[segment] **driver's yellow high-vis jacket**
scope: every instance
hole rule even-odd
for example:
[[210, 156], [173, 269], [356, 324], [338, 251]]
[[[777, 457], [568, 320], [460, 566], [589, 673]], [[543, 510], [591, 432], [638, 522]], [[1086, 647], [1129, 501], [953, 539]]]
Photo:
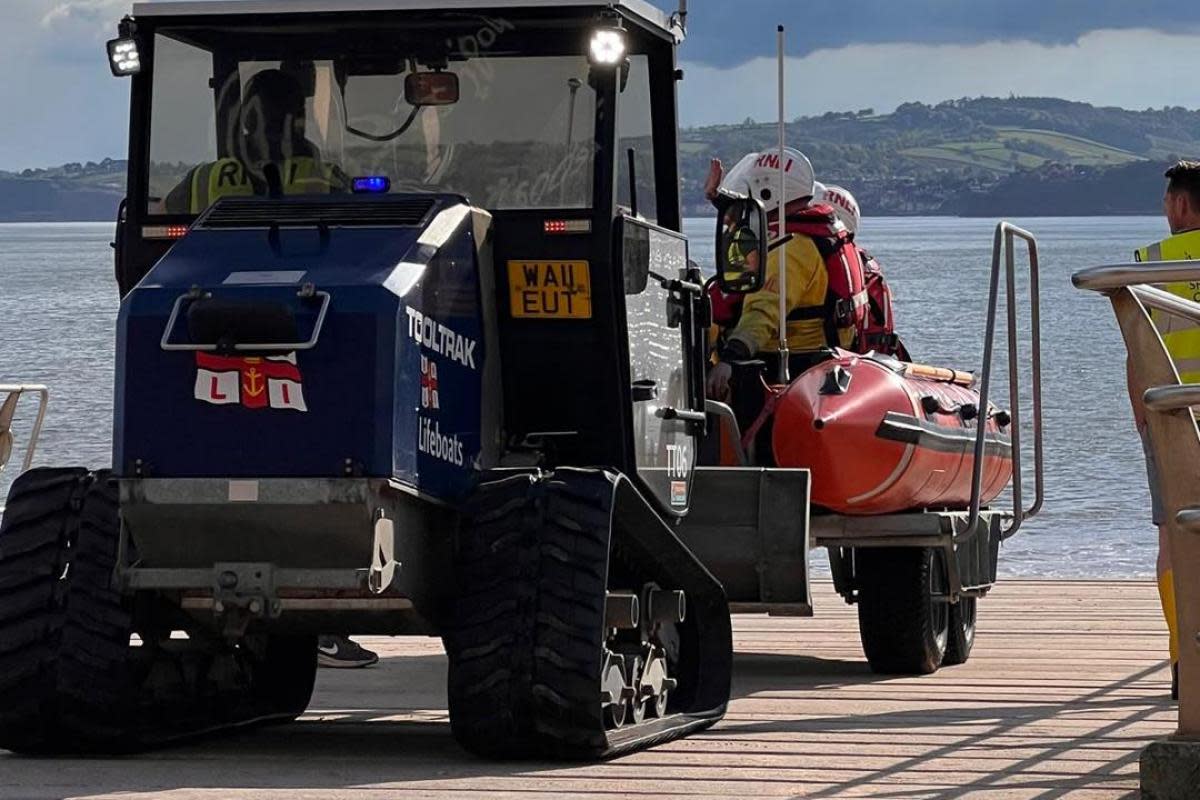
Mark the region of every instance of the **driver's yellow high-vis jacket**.
[[[166, 212], [177, 214], [200, 214], [218, 200], [227, 197], [250, 196], [263, 193], [256, 190], [242, 162], [236, 158], [225, 158], [194, 167], [166, 199]], [[280, 167], [281, 182], [284, 195], [323, 194], [348, 190], [347, 181], [338, 168], [313, 157], [295, 157], [286, 159]]]

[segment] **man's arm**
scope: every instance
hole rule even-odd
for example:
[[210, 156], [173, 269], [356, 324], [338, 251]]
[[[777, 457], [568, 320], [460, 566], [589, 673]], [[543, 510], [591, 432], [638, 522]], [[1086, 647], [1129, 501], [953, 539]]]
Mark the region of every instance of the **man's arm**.
[[[772, 350], [780, 332], [778, 275], [780, 248], [768, 254], [766, 278], [763, 289], [746, 297], [738, 326], [730, 335], [730, 346], [740, 346], [746, 353], [746, 359], [759, 351]], [[806, 237], [799, 236], [788, 242], [787, 301], [786, 306], [789, 312], [803, 306], [819, 306], [824, 303], [827, 284], [821, 279], [824, 274], [824, 262], [815, 244]]]
[[745, 360], [768, 348], [771, 342], [778, 337], [780, 323], [779, 318], [779, 249], [768, 255], [764, 286], [759, 291], [746, 295], [738, 325], [730, 334], [721, 356], [723, 360]]

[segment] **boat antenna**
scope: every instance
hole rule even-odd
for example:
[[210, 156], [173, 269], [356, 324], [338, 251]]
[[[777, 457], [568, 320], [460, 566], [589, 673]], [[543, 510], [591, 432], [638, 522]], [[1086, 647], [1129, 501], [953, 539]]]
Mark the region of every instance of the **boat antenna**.
[[790, 383], [789, 354], [787, 330], [787, 240], [785, 236], [786, 204], [786, 176], [787, 168], [786, 151], [785, 82], [785, 28], [780, 24], [777, 29], [778, 62], [779, 154], [778, 236], [781, 240], [778, 259], [779, 325], [778, 356], [779, 354], [778, 383], [784, 385]]
[[[569, 99], [568, 117], [564, 163], [569, 163], [572, 149], [575, 123], [577, 95], [583, 84], [582, 80], [577, 77], [570, 77], [567, 82], [570, 94]], [[565, 205], [568, 188], [565, 180], [560, 187], [560, 204]]]
[[639, 217], [638, 196], [636, 170], [636, 149], [632, 147], [627, 149], [628, 165], [629, 186], [630, 204], [630, 210], [631, 216], [635, 218]]
[[680, 29], [686, 33], [687, 26], [688, 6], [688, 0], [680, 0], [678, 9], [674, 16], [672, 21], [677, 24]]
[[566, 142], [568, 150], [573, 143], [573, 135], [575, 119], [575, 110], [578, 90], [583, 86], [582, 80], [577, 77], [570, 77], [567, 82], [570, 93], [569, 101], [568, 124]]

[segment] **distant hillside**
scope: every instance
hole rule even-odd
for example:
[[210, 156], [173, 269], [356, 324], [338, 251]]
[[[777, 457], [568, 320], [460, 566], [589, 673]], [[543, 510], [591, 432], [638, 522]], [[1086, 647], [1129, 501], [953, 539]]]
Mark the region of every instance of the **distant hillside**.
[[1002, 178], [985, 191], [968, 191], [949, 199], [947, 206], [954, 208], [958, 215], [993, 217], [1019, 214], [1025, 216], [1083, 216], [1160, 214], [1164, 187], [1163, 164], [1159, 162], [1137, 162], [1107, 169], [1050, 165], [1035, 170], [1015, 172]]
[[27, 169], [20, 173], [0, 172], [0, 222], [93, 221], [115, 221], [118, 205], [125, 192], [126, 162], [106, 158], [103, 162], [73, 163], [49, 169]]
[[[987, 194], [1010, 175], [1034, 171], [1056, 185], [1075, 186], [1080, 175], [1141, 162], [1160, 179], [1163, 164], [1181, 157], [1200, 157], [1200, 112], [1179, 108], [1133, 111], [1049, 98], [958, 99], [933, 105], [906, 103], [890, 114], [876, 115], [872, 109], [802, 118], [788, 124], [788, 141], [808, 154], [820, 179], [845, 185], [855, 193], [866, 214], [966, 214], [978, 204], [962, 205], [965, 199]], [[748, 120], [740, 124], [691, 129], [680, 133], [686, 207], [697, 212], [707, 207], [701, 189], [709, 159], [716, 156], [731, 164], [747, 151], [777, 146], [777, 126]], [[1064, 189], [1074, 213], [1107, 213], [1102, 205], [1091, 205], [1080, 184], [1078, 190]], [[1145, 214], [1157, 211], [1161, 195], [1161, 179], [1153, 193], [1131, 199]]]
[[[843, 184], [855, 193], [865, 214], [1022, 215], [1090, 215], [1159, 212], [1164, 166], [1180, 157], [1200, 158], [1200, 111], [1172, 108], [1133, 111], [1049, 98], [965, 98], [932, 105], [908, 102], [889, 114], [877, 114], [871, 109], [800, 118], [787, 125], [789, 142], [807, 152], [821, 181]], [[106, 161], [0, 175], [0, 221], [112, 220], [124, 189], [125, 161]], [[711, 157], [720, 157], [730, 166], [746, 152], [776, 147], [778, 131], [773, 123], [748, 120], [741, 123], [683, 130], [679, 136], [685, 211], [695, 214], [711, 213], [701, 190]]]

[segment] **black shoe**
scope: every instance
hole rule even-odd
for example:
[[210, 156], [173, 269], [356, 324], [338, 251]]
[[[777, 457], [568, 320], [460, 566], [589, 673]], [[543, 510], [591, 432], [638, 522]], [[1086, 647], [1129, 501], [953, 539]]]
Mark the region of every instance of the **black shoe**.
[[1178, 662], [1172, 664], [1172, 676], [1171, 693], [1170, 695], [1172, 700], [1179, 700], [1179, 675]]
[[345, 636], [320, 636], [319, 640], [318, 653], [318, 663], [319, 667], [336, 668], [363, 668], [372, 666], [380, 661], [377, 654], [362, 647]]

